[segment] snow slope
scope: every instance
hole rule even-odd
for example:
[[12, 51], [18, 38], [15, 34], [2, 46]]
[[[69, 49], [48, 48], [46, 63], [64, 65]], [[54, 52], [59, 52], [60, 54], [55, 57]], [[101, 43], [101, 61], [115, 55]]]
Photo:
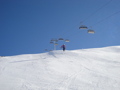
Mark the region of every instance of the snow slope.
[[113, 46], [111, 47], [98, 48], [88, 49], [76, 50], [66, 51], [64, 52], [59, 50], [45, 53], [37, 54], [21, 55], [4, 57], [0, 57], [0, 90], [120, 90], [120, 46]]

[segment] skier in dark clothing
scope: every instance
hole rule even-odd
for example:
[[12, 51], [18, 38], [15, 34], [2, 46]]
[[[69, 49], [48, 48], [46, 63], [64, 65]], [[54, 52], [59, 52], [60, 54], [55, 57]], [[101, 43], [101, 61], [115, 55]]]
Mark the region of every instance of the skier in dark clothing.
[[61, 47], [61, 49], [62, 47], [64, 52], [66, 48], [65, 44], [64, 43]]

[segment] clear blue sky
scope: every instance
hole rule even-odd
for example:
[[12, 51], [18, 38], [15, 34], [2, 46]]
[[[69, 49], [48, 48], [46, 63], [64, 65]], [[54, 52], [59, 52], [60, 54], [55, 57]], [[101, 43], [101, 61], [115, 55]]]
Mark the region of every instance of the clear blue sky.
[[[113, 46], [120, 45], [120, 0], [0, 0], [0, 56], [7, 56], [23, 54], [30, 54], [41, 53], [45, 52], [45, 49], [52, 50], [54, 45], [49, 43], [52, 38], [56, 38], [57, 39], [61, 37], [68, 39], [71, 39], [69, 43], [63, 41], [59, 41], [58, 43], [57, 50], [60, 50], [60, 46], [65, 43], [67, 47], [67, 50], [71, 50], [80, 49], [104, 47], [109, 46]], [[91, 28], [97, 33], [93, 34], [88, 34], [86, 30], [79, 29], [80, 24], [81, 25], [86, 25], [89, 29]]]

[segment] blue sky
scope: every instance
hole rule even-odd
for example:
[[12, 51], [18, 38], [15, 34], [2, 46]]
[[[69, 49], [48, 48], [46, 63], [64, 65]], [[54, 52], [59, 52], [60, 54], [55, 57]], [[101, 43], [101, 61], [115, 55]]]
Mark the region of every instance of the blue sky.
[[[95, 48], [120, 45], [120, 28], [119, 30], [120, 24], [120, 0], [0, 0], [0, 42], [1, 40], [0, 47], [0, 56], [7, 56], [23, 54], [30, 54], [41, 53], [45, 52], [45, 49], [52, 50], [54, 45], [49, 43], [51, 39], [65, 38], [70, 40], [70, 42], [59, 41], [58, 44], [60, 45], [56, 46], [57, 51], [58, 50], [62, 49], [59, 47], [63, 44], [66, 44], [67, 50], [84, 49], [91, 48]], [[80, 24], [81, 25], [85, 25], [89, 28], [87, 30], [79, 29]], [[88, 34], [87, 31], [89, 29], [92, 29], [97, 33], [93, 34]]]

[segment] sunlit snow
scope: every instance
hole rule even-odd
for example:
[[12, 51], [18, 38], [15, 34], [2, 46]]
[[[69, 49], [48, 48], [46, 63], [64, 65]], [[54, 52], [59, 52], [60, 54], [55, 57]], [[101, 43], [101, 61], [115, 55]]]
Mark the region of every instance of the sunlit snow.
[[39, 54], [32, 54], [22, 55], [12, 56], [0, 57], [0, 90], [120, 90], [120, 46], [110, 46], [112, 47], [96, 48], [90, 49], [70, 50], [66, 50], [64, 53], [62, 50], [58, 50]]

